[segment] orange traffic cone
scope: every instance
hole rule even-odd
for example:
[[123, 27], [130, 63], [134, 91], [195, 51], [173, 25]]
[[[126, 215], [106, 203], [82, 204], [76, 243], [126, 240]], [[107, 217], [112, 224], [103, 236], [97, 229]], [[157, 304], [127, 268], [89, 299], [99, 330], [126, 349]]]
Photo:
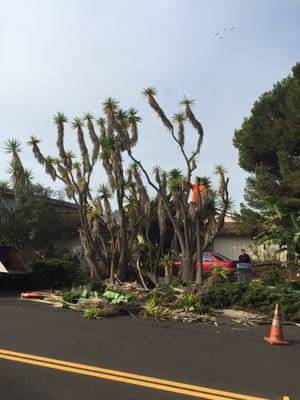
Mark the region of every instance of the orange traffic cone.
[[286, 345], [290, 344], [289, 342], [284, 340], [283, 337], [282, 328], [280, 322], [280, 304], [276, 304], [275, 309], [274, 315], [270, 332], [270, 336], [264, 338], [267, 342], [271, 344]]

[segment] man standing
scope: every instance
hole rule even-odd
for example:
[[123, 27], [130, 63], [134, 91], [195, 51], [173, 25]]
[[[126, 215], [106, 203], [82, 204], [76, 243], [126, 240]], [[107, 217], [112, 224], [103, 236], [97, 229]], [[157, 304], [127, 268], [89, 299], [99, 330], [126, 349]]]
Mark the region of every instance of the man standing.
[[246, 253], [245, 249], [241, 249], [241, 253], [239, 257], [239, 262], [237, 265], [238, 278], [240, 282], [247, 283], [251, 282], [252, 274], [252, 269], [251, 260], [250, 256]]
[[239, 263], [242, 263], [251, 264], [251, 260], [250, 256], [246, 253], [245, 249], [241, 249], [241, 253], [239, 257]]

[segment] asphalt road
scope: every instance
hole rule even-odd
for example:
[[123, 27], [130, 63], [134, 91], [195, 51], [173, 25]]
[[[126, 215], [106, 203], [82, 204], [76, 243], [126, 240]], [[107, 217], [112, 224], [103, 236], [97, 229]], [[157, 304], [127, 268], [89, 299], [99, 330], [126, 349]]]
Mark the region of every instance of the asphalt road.
[[[289, 395], [291, 400], [300, 400], [300, 328], [284, 326], [285, 338], [292, 341], [292, 346], [270, 346], [262, 339], [270, 328], [265, 326], [231, 328], [227, 326], [211, 326], [207, 325], [195, 326], [165, 322], [157, 323], [126, 317], [90, 321], [83, 319], [80, 313], [62, 309], [55, 309], [47, 305], [20, 300], [14, 296], [8, 296], [2, 293], [0, 297], [0, 349], [8, 350], [63, 360], [148, 376], [270, 399], [281, 399], [283, 395]], [[1, 399], [10, 400], [33, 400], [37, 399], [50, 400], [86, 400], [103, 399], [107, 400], [162, 399], [176, 400], [191, 398], [185, 395], [103, 379], [7, 360], [0, 358], [0, 375]]]

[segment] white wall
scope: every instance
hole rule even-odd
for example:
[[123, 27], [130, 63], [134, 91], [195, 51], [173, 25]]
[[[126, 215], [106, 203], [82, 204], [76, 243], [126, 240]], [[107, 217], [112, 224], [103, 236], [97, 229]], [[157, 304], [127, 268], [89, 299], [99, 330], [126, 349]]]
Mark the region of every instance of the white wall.
[[213, 251], [217, 252], [231, 259], [237, 260], [239, 256], [241, 248], [245, 249], [252, 259], [256, 261], [276, 260], [285, 261], [286, 259], [286, 252], [278, 252], [278, 246], [272, 245], [265, 246], [263, 245], [256, 246], [253, 240], [247, 237], [243, 237], [232, 235], [226, 236], [220, 236], [215, 239], [212, 246]]
[[217, 252], [231, 259], [237, 260], [240, 254], [240, 249], [244, 248], [251, 258], [251, 251], [250, 249], [253, 242], [250, 238], [245, 237], [241, 237], [228, 235], [229, 236], [218, 237], [214, 240], [213, 247], [213, 251]]

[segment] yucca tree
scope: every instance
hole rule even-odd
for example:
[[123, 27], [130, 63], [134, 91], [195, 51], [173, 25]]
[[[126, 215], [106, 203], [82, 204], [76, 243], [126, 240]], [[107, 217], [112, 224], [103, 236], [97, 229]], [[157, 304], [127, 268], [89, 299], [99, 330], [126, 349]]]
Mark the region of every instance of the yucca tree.
[[[207, 217], [209, 205], [212, 205], [212, 200], [205, 201], [204, 195], [199, 193], [197, 205], [191, 205], [189, 201], [192, 175], [197, 167], [197, 158], [200, 152], [203, 141], [204, 134], [202, 124], [196, 117], [192, 109], [194, 101], [185, 97], [181, 103], [183, 107], [183, 111], [175, 113], [172, 120], [177, 127], [177, 132], [172, 123], [156, 99], [157, 91], [154, 87], [149, 87], [142, 92], [147, 99], [149, 104], [158, 116], [164, 125], [170, 133], [172, 138], [178, 146], [186, 165], [186, 169], [185, 173], [175, 169], [169, 172], [167, 189], [171, 196], [171, 200], [175, 206], [175, 214], [168, 200], [167, 192], [163, 186], [162, 172], [157, 169], [155, 172], [155, 180], [152, 180], [141, 162], [134, 157], [130, 148], [129, 155], [133, 161], [137, 163], [140, 168], [143, 172], [149, 184], [157, 193], [165, 209], [169, 219], [172, 224], [181, 249], [182, 259], [182, 279], [187, 282], [193, 279], [193, 255], [195, 252], [195, 248], [198, 248], [199, 260], [199, 272], [196, 280], [201, 283], [202, 271], [202, 252], [206, 245], [222, 226], [224, 222], [224, 218], [229, 205], [228, 190], [227, 191], [228, 179], [225, 179], [225, 175], [220, 173], [221, 179], [220, 184], [219, 195], [221, 204], [218, 218], [213, 212]], [[185, 124], [188, 123], [195, 129], [197, 138], [194, 149], [189, 155], [185, 147]], [[206, 192], [207, 199], [217, 197], [212, 190], [211, 193]], [[199, 239], [194, 240], [195, 236]]]
[[172, 275], [171, 271], [172, 271], [173, 264], [173, 260], [170, 254], [165, 254], [159, 261], [159, 266], [164, 270], [165, 280], [165, 284], [168, 285], [171, 283]]
[[138, 131], [137, 126], [141, 119], [135, 109], [131, 108], [127, 111], [120, 108], [118, 101], [110, 97], [103, 102], [103, 111], [105, 118], [98, 119], [97, 121], [101, 134], [100, 143], [102, 163], [107, 175], [110, 186], [117, 200], [118, 208], [120, 231], [120, 252], [117, 264], [117, 277], [124, 281], [127, 277], [129, 262], [128, 240], [129, 236], [128, 227], [128, 218], [125, 211], [127, 180], [123, 165], [123, 153], [127, 151], [137, 143], [138, 137]]
[[22, 148], [22, 144], [20, 140], [18, 139], [14, 139], [8, 139], [5, 143], [5, 149], [6, 153], [11, 154], [14, 161], [20, 163], [18, 164], [22, 164], [20, 159], [19, 154], [20, 153]]
[[5, 152], [11, 155], [11, 160], [9, 166], [8, 172], [10, 175], [10, 179], [12, 187], [16, 193], [25, 187], [26, 185], [25, 169], [24, 168], [19, 155], [22, 149], [22, 144], [20, 140], [16, 139], [8, 139], [5, 143]]
[[24, 168], [21, 160], [19, 155], [22, 150], [22, 143], [17, 139], [8, 139], [5, 144], [5, 149], [7, 153], [11, 155], [11, 160], [9, 163], [9, 167], [7, 171], [10, 176], [10, 180], [12, 189], [14, 190], [15, 196], [16, 207], [20, 207], [22, 202], [22, 198], [29, 192], [32, 186], [33, 178], [33, 174], [31, 170]]
[[109, 231], [110, 235], [110, 281], [113, 282], [114, 280], [114, 276], [116, 268], [117, 257], [119, 244], [119, 236], [118, 229], [116, 225], [112, 214], [112, 210], [110, 201], [111, 201], [113, 195], [110, 187], [106, 184], [101, 184], [98, 189], [98, 196], [100, 207], [102, 208], [101, 202], [103, 202], [103, 207], [102, 211], [104, 219]]
[[[166, 236], [167, 228], [167, 222], [168, 218], [166, 209], [163, 203], [161, 196], [156, 196], [155, 203], [157, 203], [156, 211], [156, 215], [158, 223], [159, 231], [159, 241], [154, 268], [156, 273], [160, 257], [162, 257], [164, 250], [164, 244]], [[153, 175], [156, 176], [156, 180], [160, 182], [160, 189], [163, 195], [163, 196], [167, 198], [167, 173], [161, 169], [158, 165], [153, 168]], [[175, 239], [175, 234], [174, 237]]]
[[93, 143], [93, 149], [91, 158], [91, 162], [92, 166], [94, 166], [97, 160], [99, 155], [100, 145], [100, 141], [95, 131], [93, 120], [95, 119], [92, 113], [88, 112], [84, 114], [84, 121], [86, 121], [89, 134], [91, 142]]
[[105, 127], [106, 135], [101, 138], [100, 142], [102, 163], [107, 175], [112, 190], [116, 196], [118, 207], [120, 226], [120, 252], [117, 264], [117, 274], [120, 280], [124, 280], [127, 278], [128, 264], [128, 238], [126, 213], [124, 208], [125, 194], [125, 181], [122, 158], [122, 152], [124, 149], [124, 136], [126, 136], [126, 130], [125, 126], [126, 122], [126, 113], [123, 113], [118, 107], [118, 102], [112, 98], [108, 98], [103, 104], [103, 111], [106, 117], [106, 123]]
[[130, 128], [131, 132], [130, 145], [130, 147], [132, 147], [136, 145], [138, 140], [138, 123], [142, 122], [141, 121], [141, 118], [139, 117], [138, 112], [134, 107], [132, 107], [128, 109], [127, 118], [128, 124]]
[[106, 117], [106, 131], [108, 135], [112, 135], [115, 128], [115, 115], [118, 110], [119, 106], [118, 107], [119, 102], [115, 99], [111, 97], [108, 97], [103, 103], [103, 111]]
[[148, 289], [140, 265], [141, 261], [142, 250], [144, 246], [144, 217], [142, 212], [141, 205], [138, 194], [135, 187], [135, 183], [132, 177], [130, 167], [127, 171], [127, 187], [126, 189], [128, 193], [126, 196], [125, 208], [128, 220], [128, 229], [129, 235], [128, 240], [128, 244], [130, 255], [131, 265], [136, 267], [138, 273], [142, 284], [144, 288]]
[[[44, 198], [50, 196], [51, 190], [35, 183], [32, 170], [24, 167], [20, 156], [22, 149], [22, 143], [16, 139], [11, 139], [6, 141], [5, 145], [6, 150], [11, 156], [9, 167], [7, 171], [10, 176], [10, 183], [2, 184], [0, 190], [0, 217], [1, 221], [0, 232], [0, 241], [9, 245], [17, 247], [21, 252], [27, 242], [31, 242], [32, 246], [39, 246], [34, 248], [43, 249], [45, 242], [45, 233], [46, 219], [50, 226], [47, 231], [52, 233], [51, 228], [52, 218], [55, 218], [55, 212], [50, 204], [44, 203]], [[7, 202], [6, 195], [2, 196], [2, 192], [13, 188], [14, 194], [14, 200]]]
[[137, 164], [133, 163], [128, 169], [127, 173], [128, 175], [128, 180], [131, 184], [130, 188], [131, 196], [135, 198], [137, 203], [136, 212], [137, 210], [136, 220], [139, 221], [139, 233], [145, 237], [147, 243], [148, 251], [149, 268], [148, 275], [152, 283], [156, 285], [158, 281], [157, 276], [156, 266], [153, 260], [153, 255], [152, 244], [150, 236], [151, 216], [151, 202], [146, 187], [145, 187], [140, 174], [140, 170]]
[[[73, 154], [64, 149], [64, 129], [67, 119], [63, 113], [57, 113], [55, 120], [57, 128], [57, 145], [59, 152], [59, 158], [45, 157], [40, 151], [38, 138], [32, 137], [30, 142], [35, 156], [52, 178], [61, 180], [65, 185], [67, 194], [76, 204], [81, 224], [81, 236], [83, 248], [95, 279], [101, 276], [100, 265], [112, 260], [110, 277], [116, 272], [119, 279], [124, 280], [127, 276], [131, 254], [138, 254], [137, 234], [143, 234], [147, 241], [150, 263], [149, 275], [155, 280], [157, 262], [163, 251], [166, 221], [170, 222], [174, 230], [174, 243], [178, 242], [182, 256], [182, 278], [187, 282], [193, 279], [193, 256], [197, 247], [201, 266], [201, 252], [221, 228], [229, 205], [227, 173], [219, 168], [217, 172], [220, 177], [219, 189], [217, 193], [207, 185], [205, 192], [198, 195], [198, 204], [190, 204], [189, 199], [193, 172], [197, 169], [197, 161], [203, 141], [203, 128], [193, 111], [193, 100], [185, 98], [182, 102], [183, 110], [174, 114], [172, 123], [156, 99], [157, 91], [151, 87], [143, 90], [147, 100], [166, 128], [177, 145], [186, 165], [184, 172], [177, 169], [166, 172], [156, 167], [152, 180], [141, 162], [134, 157], [133, 148], [138, 140], [138, 128], [141, 120], [136, 109], [132, 108], [125, 110], [120, 107], [118, 101], [110, 97], [103, 102], [103, 113], [105, 118], [101, 117], [95, 120], [101, 135], [97, 135], [94, 126], [94, 116], [90, 113], [86, 113], [83, 118], [77, 117], [73, 118], [72, 127], [76, 132], [81, 158], [80, 162], [76, 161]], [[151, 216], [150, 200], [141, 176], [142, 171], [149, 185], [157, 192], [158, 200], [157, 214], [159, 222], [160, 242], [155, 262], [153, 262], [152, 246], [149, 231]], [[90, 179], [99, 155], [108, 179], [109, 188], [103, 186], [97, 197], [93, 198], [90, 188]], [[185, 134], [187, 123], [196, 131], [196, 141], [192, 153], [187, 152], [185, 145]], [[100, 216], [105, 215], [110, 232], [112, 246], [109, 251], [100, 232]], [[119, 218], [117, 223], [111, 219], [110, 197], [112, 193], [117, 202]], [[130, 173], [126, 175], [123, 160], [127, 153], [134, 163]], [[91, 153], [86, 143], [85, 128], [87, 129], [93, 148]]]
[[184, 129], [185, 131], [184, 124], [185, 120], [186, 122], [186, 117], [184, 113], [182, 112], [178, 112], [173, 115], [173, 119], [174, 123], [178, 126], [178, 139], [180, 143], [180, 145], [184, 146], [185, 138], [185, 134]]
[[68, 166], [68, 160], [65, 153], [64, 142], [64, 124], [68, 122], [67, 116], [64, 113], [58, 112], [57, 113], [54, 117], [54, 121], [57, 127], [57, 142], [56, 142], [60, 157], [65, 166]]
[[[55, 115], [54, 120], [57, 130], [57, 145], [59, 157], [44, 156], [40, 149], [40, 141], [32, 135], [28, 143], [31, 147], [34, 155], [38, 162], [44, 166], [46, 173], [50, 175], [53, 180], [59, 179], [64, 185], [68, 198], [72, 199], [76, 205], [80, 223], [80, 237], [84, 253], [91, 271], [91, 279], [98, 280], [102, 278], [104, 273], [104, 266], [106, 263], [106, 249], [105, 242], [103, 238], [103, 222], [101, 218], [100, 204], [95, 201], [91, 193], [90, 182], [91, 176], [100, 152], [100, 142], [95, 132], [93, 121], [93, 117], [91, 113], [86, 113], [83, 118], [77, 117], [73, 118], [71, 126], [76, 132], [81, 158], [80, 162], [76, 160], [76, 155], [70, 151], [66, 151], [64, 141], [65, 124], [68, 120], [65, 114], [59, 112]], [[84, 132], [86, 122], [88, 133], [91, 140], [92, 147], [91, 156], [86, 140], [86, 136]]]

